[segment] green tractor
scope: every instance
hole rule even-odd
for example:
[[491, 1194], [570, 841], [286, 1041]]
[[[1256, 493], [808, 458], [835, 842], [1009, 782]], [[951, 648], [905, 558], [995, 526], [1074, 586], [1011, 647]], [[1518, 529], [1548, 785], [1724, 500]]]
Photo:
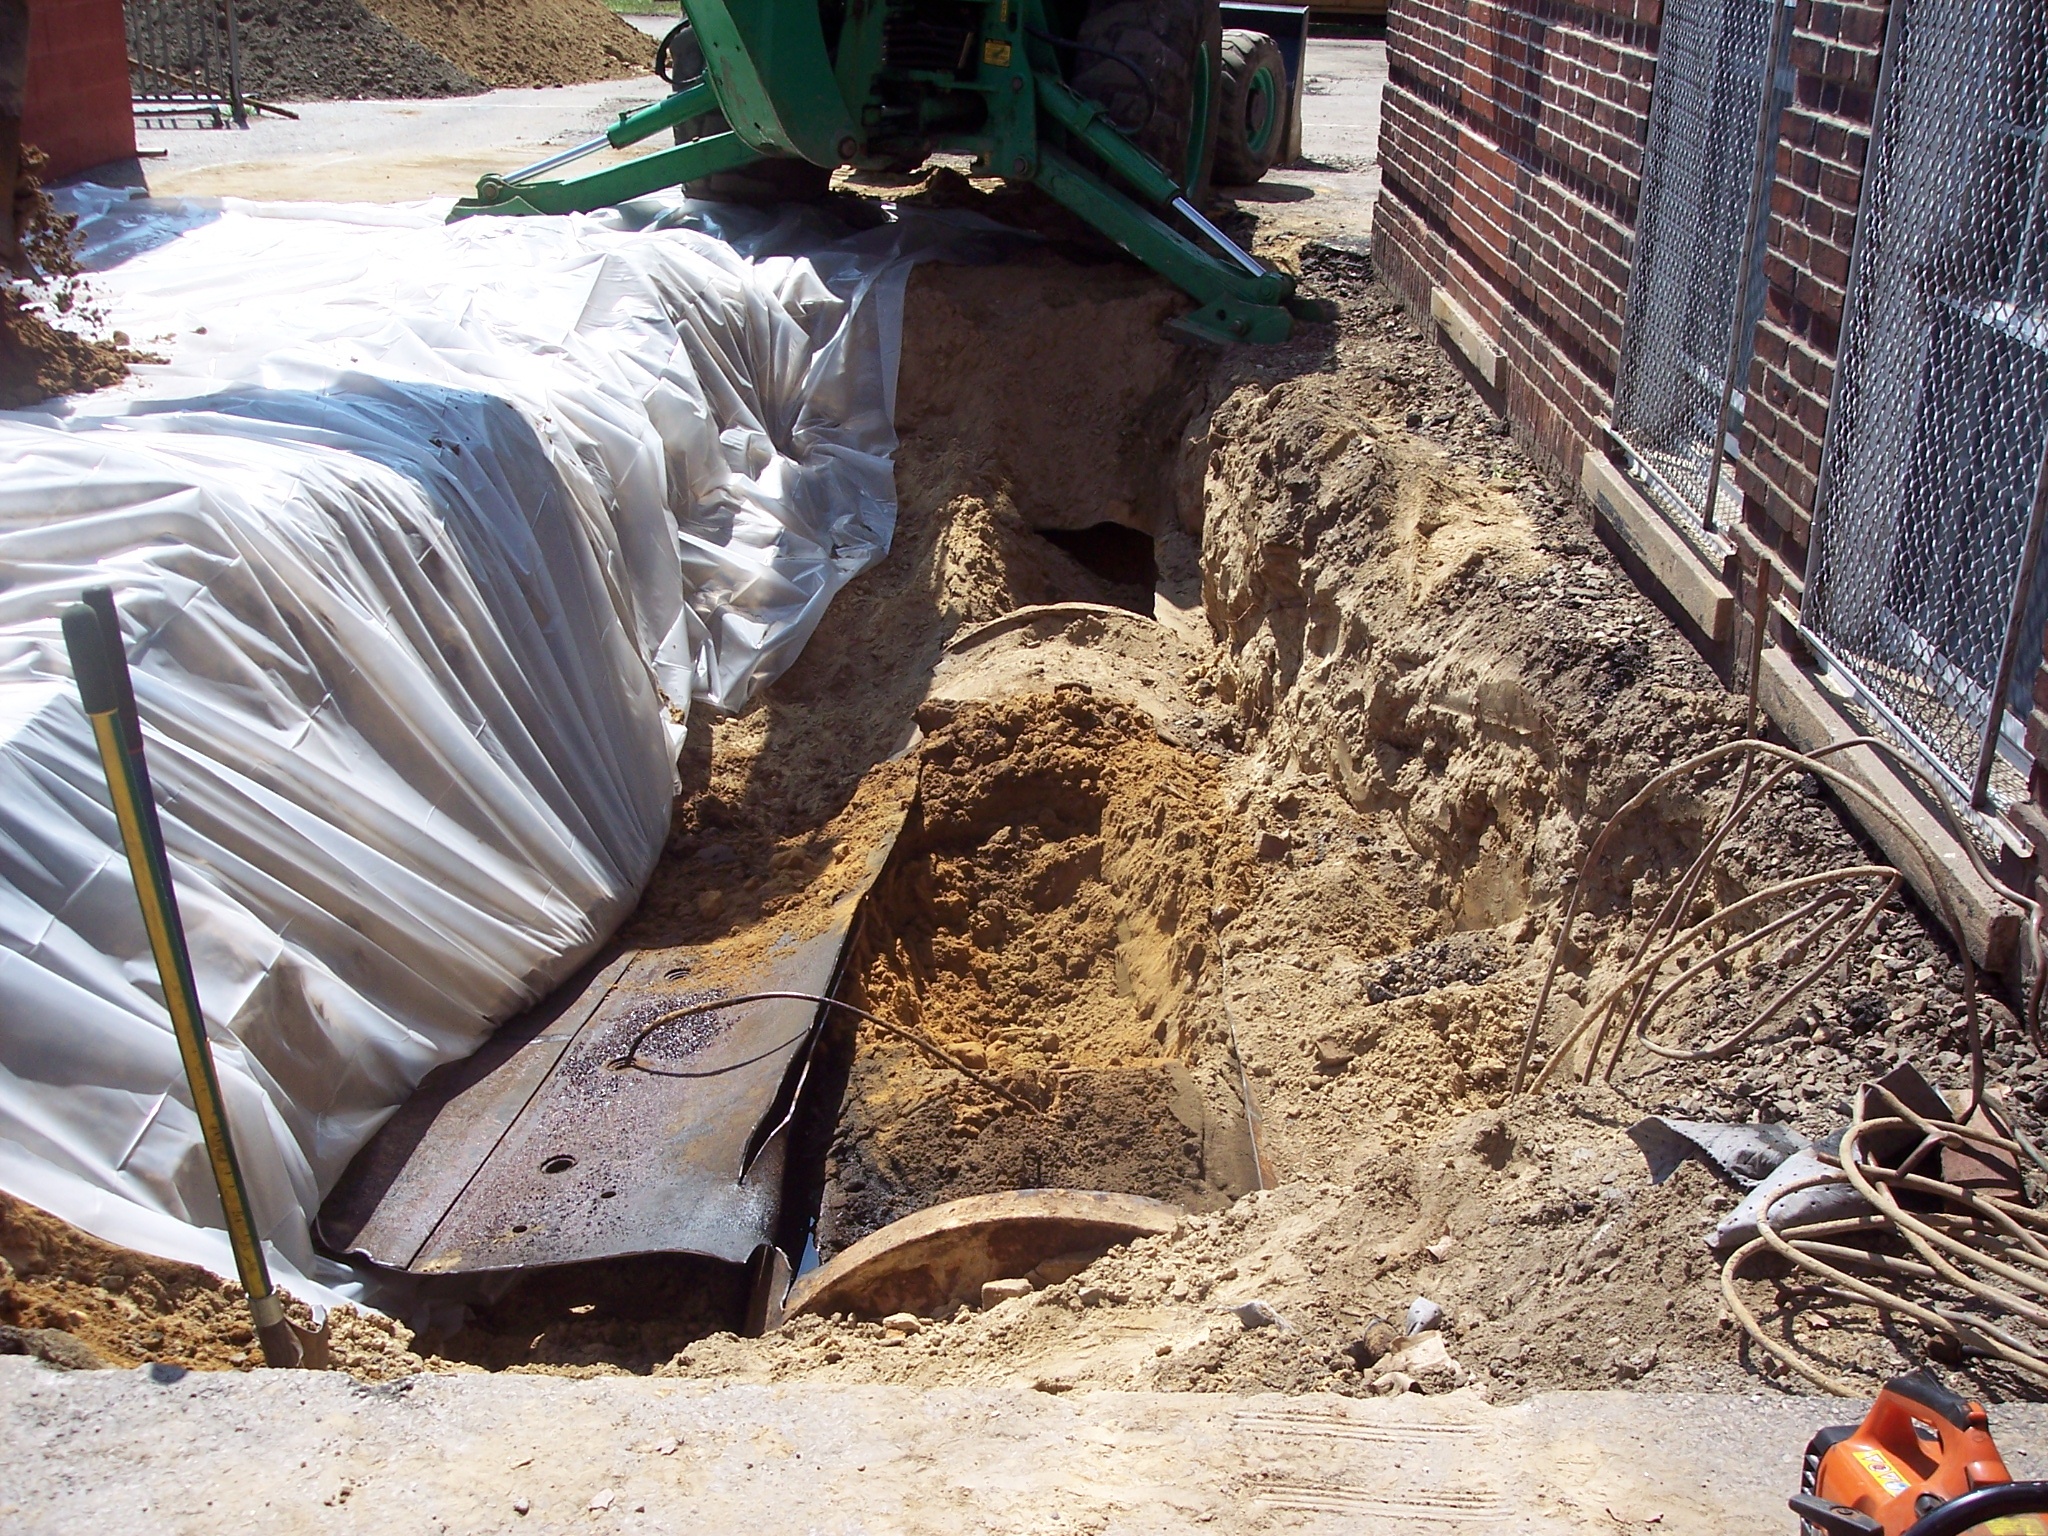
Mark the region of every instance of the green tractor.
[[[1196, 308], [1174, 323], [1182, 332], [1216, 341], [1283, 342], [1295, 317], [1312, 314], [1287, 274], [1271, 271], [1232, 242], [1196, 206], [1214, 174], [1234, 183], [1258, 179], [1283, 151], [1300, 86], [1300, 30], [1294, 36], [1294, 80], [1273, 37], [1244, 27], [1224, 33], [1219, 0], [681, 0], [686, 19], [662, 44], [656, 66], [676, 89], [663, 101], [623, 116], [602, 136], [502, 177], [486, 176], [451, 216], [580, 212], [678, 185], [706, 195], [801, 196], [823, 190], [835, 168], [907, 172], [936, 152], [972, 156], [976, 173], [1034, 185], [1193, 298]], [[549, 174], [604, 147], [623, 148], [668, 134], [674, 144], [582, 176], [550, 180]], [[1300, 9], [1248, 5], [1237, 9], [1300, 23]]]

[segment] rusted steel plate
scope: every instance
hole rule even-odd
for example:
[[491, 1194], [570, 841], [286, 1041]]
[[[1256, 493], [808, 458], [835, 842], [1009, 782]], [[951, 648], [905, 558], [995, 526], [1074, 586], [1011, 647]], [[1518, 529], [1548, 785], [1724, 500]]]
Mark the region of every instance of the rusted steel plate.
[[469, 1058], [434, 1070], [353, 1160], [323, 1204], [314, 1228], [315, 1242], [330, 1253], [358, 1257], [389, 1268], [407, 1269], [447, 1213], [452, 1201], [524, 1111], [565, 1050], [597, 1010], [631, 962], [631, 956], [614, 953], [601, 958], [528, 1015], [506, 1025]]
[[635, 1051], [634, 1038], [674, 1009], [754, 991], [832, 992], [865, 895], [893, 847], [894, 829], [869, 854], [862, 876], [806, 939], [786, 931], [764, 945], [758, 926], [706, 947], [630, 951], [600, 962], [541, 1010], [503, 1031], [469, 1060], [437, 1071], [354, 1161], [324, 1204], [314, 1235], [332, 1253], [422, 1275], [502, 1271], [660, 1252], [685, 1252], [740, 1264], [775, 1234], [783, 1194], [786, 1127], [805, 1083], [818, 1033], [818, 1005], [790, 1000], [763, 1001], [660, 1024]]

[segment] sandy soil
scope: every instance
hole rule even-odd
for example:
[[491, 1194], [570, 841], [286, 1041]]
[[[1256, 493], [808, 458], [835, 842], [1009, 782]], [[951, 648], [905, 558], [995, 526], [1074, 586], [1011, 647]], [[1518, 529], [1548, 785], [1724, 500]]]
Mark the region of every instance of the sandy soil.
[[[0, 1353], [34, 1355], [67, 1369], [98, 1369], [158, 1362], [196, 1369], [250, 1369], [262, 1362], [241, 1288], [195, 1266], [149, 1257], [102, 1242], [11, 1196], [0, 1193]], [[325, 1344], [334, 1367], [376, 1381], [418, 1370], [419, 1360], [408, 1348], [412, 1335], [401, 1324], [344, 1307], [328, 1313]], [[293, 1321], [309, 1329], [312, 1314], [294, 1302]]]
[[648, 72], [653, 47], [641, 33], [596, 0], [367, 0], [371, 9], [407, 36], [450, 61], [463, 72], [490, 87], [565, 85], [595, 80], [636, 78]]
[[0, 272], [0, 409], [19, 409], [58, 395], [92, 391], [119, 382], [142, 355], [129, 351], [125, 333], [106, 334], [78, 271], [75, 254], [75, 220], [56, 213], [34, 173], [45, 162], [32, 150], [24, 155], [16, 186], [11, 189], [25, 252], [36, 274], [27, 282], [13, 282]]
[[[919, 807], [877, 892], [856, 975], [869, 1006], [938, 1036], [1046, 1113], [1008, 1107], [877, 1031], [853, 1036], [851, 1088], [827, 1169], [823, 1247], [955, 1194], [1051, 1180], [1179, 1198], [1189, 1220], [1031, 1295], [904, 1330], [816, 1318], [746, 1341], [682, 1305], [652, 1329], [601, 1294], [533, 1294], [501, 1319], [472, 1317], [462, 1358], [501, 1366], [550, 1329], [576, 1341], [538, 1368], [789, 1380], [1360, 1393], [1468, 1388], [1503, 1399], [1554, 1386], [1753, 1390], [1760, 1371], [1722, 1311], [1704, 1235], [1736, 1193], [1697, 1165], [1654, 1187], [1624, 1129], [1644, 1112], [1781, 1120], [1812, 1136], [1838, 1124], [1854, 1083], [1905, 1057], [1951, 1087], [1961, 1072], [1954, 959], [1916, 911], [1896, 905], [1873, 940], [1739, 1055], [1507, 1102], [1508, 1080], [1567, 885], [1603, 821], [1664, 765], [1741, 732], [1744, 707], [1705, 666], [1356, 257], [1269, 225], [1259, 239], [1340, 312], [1283, 347], [1216, 352], [1171, 345], [1158, 330], [1180, 301], [1140, 271], [1062, 248], [1004, 268], [922, 268], [910, 287], [899, 411], [899, 529], [891, 558], [847, 588], [796, 667], [743, 716], [695, 728], [668, 855], [629, 937], [685, 943], [806, 901], [846, 828], [914, 776]], [[1650, 805], [1585, 886], [1580, 941], [1566, 956], [1556, 1034], [1610, 974], [1716, 817], [1723, 788], [1681, 784]], [[1864, 856], [1829, 800], [1788, 782], [1718, 866], [1715, 897]], [[1916, 1337], [1760, 1281], [1750, 1301], [1865, 1381], [1921, 1355]], [[1099, 543], [1049, 540], [1107, 522], [1150, 535], [1157, 582], [1149, 620]], [[1770, 977], [1755, 966], [1717, 978], [1671, 1027], [1692, 1042], [1719, 1032]], [[2045, 1068], [1994, 1003], [1993, 1074], [2032, 1110]], [[1421, 1295], [1445, 1308], [1446, 1328], [1386, 1361], [1365, 1345]], [[1246, 1084], [1257, 1111], [1258, 1162], [1239, 1155]], [[1965, 1369], [1961, 1378], [1996, 1397], [2017, 1384]], [[1067, 605], [988, 627], [1025, 604]]]
[[1030, 1187], [1110, 1188], [1215, 1210], [1257, 1184], [1233, 1069], [1220, 1051], [1204, 1050], [1192, 1001], [1204, 978], [1208, 913], [1245, 899], [1244, 861], [1227, 855], [1217, 758], [1165, 740], [1144, 713], [1073, 684], [992, 704], [928, 705], [921, 715], [931, 733], [920, 751], [919, 808], [871, 909], [855, 971], [856, 1002], [932, 1037], [970, 1067], [983, 1067], [1041, 1113], [1030, 1114], [948, 1074], [901, 1041], [863, 1043], [842, 1112], [817, 1239], [826, 1258], [911, 1210], [971, 1194]]

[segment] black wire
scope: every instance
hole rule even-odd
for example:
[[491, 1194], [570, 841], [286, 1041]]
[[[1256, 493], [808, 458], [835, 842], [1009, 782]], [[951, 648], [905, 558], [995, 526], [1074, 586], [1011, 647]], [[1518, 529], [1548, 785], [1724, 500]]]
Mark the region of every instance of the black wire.
[[1120, 64], [1134, 77], [1146, 99], [1145, 117], [1135, 126], [1127, 128], [1111, 119], [1113, 125], [1128, 136], [1144, 131], [1157, 113], [1157, 98], [1152, 85], [1141, 67], [1126, 54], [1075, 40], [1059, 37], [1051, 33], [1027, 26], [1023, 29], [1029, 36], [1053, 46], [1095, 55]]
[[637, 1052], [654, 1032], [680, 1020], [755, 1002], [774, 1000], [794, 1000], [839, 1008], [885, 1031], [916, 1045], [979, 1086], [1033, 1115], [1044, 1114], [1042, 1109], [962, 1063], [920, 1033], [882, 1019], [868, 1011], [828, 995], [791, 991], [760, 991], [715, 999], [667, 1011], [640, 1029], [622, 1056], [609, 1063], [614, 1070], [639, 1070], [653, 1075], [694, 1078], [714, 1076], [765, 1058], [811, 1033], [809, 1029], [753, 1059], [699, 1073], [654, 1068], [638, 1061]]

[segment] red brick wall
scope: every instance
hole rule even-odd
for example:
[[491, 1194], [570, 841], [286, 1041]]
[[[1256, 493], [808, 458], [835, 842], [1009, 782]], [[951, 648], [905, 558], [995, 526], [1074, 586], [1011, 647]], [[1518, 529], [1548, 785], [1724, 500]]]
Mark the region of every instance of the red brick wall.
[[1393, 0], [1388, 20], [1389, 74], [1380, 144], [1385, 187], [1375, 219], [1375, 258], [1385, 276], [1419, 305], [1441, 284], [1489, 330], [1508, 356], [1508, 413], [1558, 469], [1575, 477], [1580, 454], [1609, 412], [1625, 305], [1636, 203], [1662, 0]]
[[[1419, 306], [1441, 284], [1491, 330], [1507, 355], [1509, 416], [1558, 470], [1575, 478], [1582, 452], [1598, 445], [1611, 405], [1633, 243], [1638, 183], [1664, 0], [1392, 0], [1382, 146], [1385, 191], [1376, 215], [1375, 254], [1384, 276]], [[1766, 255], [1767, 307], [1757, 340], [1737, 483], [1745, 496], [1745, 524], [1759, 546], [1781, 558], [1795, 595], [1803, 571], [1888, 0], [1800, 0], [1791, 47], [1796, 89], [1783, 120]]]
[[45, 176], [52, 180], [136, 154], [122, 0], [31, 0], [30, 44], [23, 138], [43, 151], [50, 161]]

